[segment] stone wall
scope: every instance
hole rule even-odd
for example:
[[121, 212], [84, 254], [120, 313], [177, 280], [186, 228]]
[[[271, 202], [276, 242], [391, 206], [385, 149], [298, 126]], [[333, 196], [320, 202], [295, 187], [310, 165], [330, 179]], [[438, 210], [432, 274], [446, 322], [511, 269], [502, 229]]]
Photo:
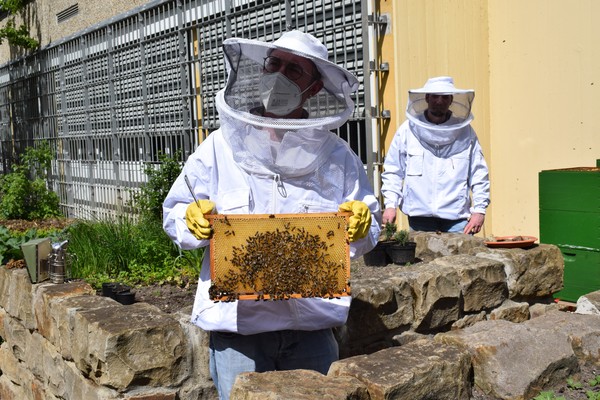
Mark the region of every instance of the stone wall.
[[[80, 281], [57, 285], [46, 283], [31, 285], [26, 269], [7, 269], [0, 269], [0, 335], [3, 339], [0, 349], [0, 400], [25, 399], [147, 399], [214, 399], [217, 395], [208, 374], [207, 334], [189, 323], [189, 308], [176, 314], [166, 314], [144, 302], [124, 306], [109, 298], [96, 295], [90, 286]], [[415, 339], [470, 326], [479, 321], [494, 320], [524, 321], [535, 312], [553, 307], [551, 295], [562, 288], [563, 259], [557, 247], [543, 244], [529, 249], [488, 249], [479, 238], [456, 234], [419, 234], [414, 238], [417, 243], [417, 256], [423, 261], [413, 265], [366, 268], [358, 262], [352, 264], [353, 275], [352, 282], [353, 300], [347, 325], [337, 330], [341, 358], [351, 360], [355, 357], [375, 357], [379, 352], [394, 349], [409, 349]], [[449, 364], [457, 368], [470, 363], [466, 350], [458, 351], [450, 349], [446, 352], [456, 359]], [[378, 398], [360, 383], [358, 391]], [[431, 346], [430, 352], [443, 351], [443, 345]]]

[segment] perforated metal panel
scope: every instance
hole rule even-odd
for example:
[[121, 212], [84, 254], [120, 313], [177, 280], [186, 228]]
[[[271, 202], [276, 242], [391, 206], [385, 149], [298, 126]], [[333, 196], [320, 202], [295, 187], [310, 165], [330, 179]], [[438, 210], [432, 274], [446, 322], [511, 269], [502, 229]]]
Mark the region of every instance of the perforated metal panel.
[[355, 111], [349, 121], [336, 131], [370, 168], [368, 146], [370, 124], [365, 123], [368, 114], [366, 103], [367, 92], [364, 77], [365, 42], [363, 0], [260, 0], [155, 0], [142, 7], [68, 38], [64, 38], [38, 51], [35, 55], [0, 67], [0, 159], [4, 173], [10, 172], [11, 165], [26, 148], [46, 139], [55, 152], [49, 184], [59, 196], [62, 210], [67, 216], [84, 219], [109, 217], [135, 211], [129, 204], [134, 194], [147, 180], [144, 170], [147, 166], [158, 167], [160, 154], [178, 155], [183, 163], [204, 138], [220, 125], [214, 101], [216, 93], [225, 86], [226, 75], [221, 45], [227, 37], [237, 37], [273, 41], [285, 31], [295, 28], [314, 34], [328, 47], [331, 61], [353, 72], [361, 83], [359, 91], [354, 95]]
[[228, 301], [237, 299], [244, 300], [281, 300], [296, 297], [335, 297], [350, 295], [349, 279], [350, 271], [349, 244], [347, 234], [347, 224], [349, 213], [310, 213], [304, 214], [252, 215], [214, 215], [209, 217], [214, 232], [210, 242], [211, 266], [211, 278], [213, 285], [209, 292], [212, 300]]

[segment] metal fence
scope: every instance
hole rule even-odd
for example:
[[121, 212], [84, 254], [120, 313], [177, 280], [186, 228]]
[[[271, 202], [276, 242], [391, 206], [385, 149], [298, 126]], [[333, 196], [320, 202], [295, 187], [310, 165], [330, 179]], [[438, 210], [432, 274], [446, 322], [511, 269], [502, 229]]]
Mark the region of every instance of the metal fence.
[[354, 99], [356, 106], [353, 116], [338, 132], [359, 155], [368, 169], [372, 168], [368, 98], [369, 86], [365, 79], [367, 43], [365, 0], [255, 0], [165, 0], [155, 1], [111, 21], [50, 45], [28, 58], [0, 67], [0, 159], [3, 172], [7, 173], [25, 149], [47, 140], [56, 154], [49, 183], [59, 197], [62, 210], [68, 217], [88, 219], [111, 217], [131, 210], [132, 195], [147, 179], [143, 171], [146, 165], [158, 165], [160, 154], [176, 155], [184, 161], [204, 137], [219, 125], [213, 96], [225, 85], [225, 71], [221, 49], [222, 41], [230, 36], [271, 41], [288, 29], [297, 28], [311, 33], [328, 46], [331, 60], [356, 74], [362, 84]]

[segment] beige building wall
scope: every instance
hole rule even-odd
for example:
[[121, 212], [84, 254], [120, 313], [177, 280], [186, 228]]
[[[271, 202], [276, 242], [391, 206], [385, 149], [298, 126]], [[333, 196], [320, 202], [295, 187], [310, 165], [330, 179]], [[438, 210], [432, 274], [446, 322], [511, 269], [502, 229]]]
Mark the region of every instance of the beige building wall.
[[479, 136], [490, 171], [492, 204], [489, 208], [483, 235], [533, 235], [539, 237], [539, 212], [538, 173], [543, 170], [596, 165], [596, 159], [600, 159], [600, 123], [595, 112], [600, 103], [600, 48], [596, 42], [600, 35], [600, 2], [593, 0], [565, 1], [561, 0], [376, 0], [380, 5], [380, 12], [391, 17], [391, 28], [384, 41], [384, 54], [388, 55], [391, 69], [388, 84], [396, 86], [396, 91], [382, 99], [395, 118], [385, 139], [385, 149], [389, 146], [393, 132], [404, 120], [408, 89], [422, 87], [429, 76], [452, 75], [458, 88], [475, 88], [474, 117], [473, 126]]
[[[383, 100], [386, 108], [392, 110], [392, 122], [382, 141], [385, 145], [385, 151], [389, 147], [395, 131], [404, 120], [408, 90], [422, 87], [430, 76], [453, 76], [456, 87], [476, 90], [475, 99], [472, 110], [475, 116], [473, 126], [479, 137], [486, 159], [490, 158], [489, 96], [487, 2], [480, 0], [379, 0], [381, 14], [388, 17], [390, 25], [383, 42], [383, 56], [390, 64], [390, 75], [386, 84], [396, 86], [394, 92], [387, 89]], [[493, 221], [492, 207], [490, 207], [482, 235], [487, 235], [490, 231]], [[403, 228], [409, 227], [405, 217], [399, 222]]]
[[[34, 0], [24, 9], [22, 14], [15, 19], [17, 26], [25, 20], [30, 28], [30, 36], [36, 39], [43, 48], [51, 43], [79, 32], [109, 19], [117, 15], [148, 3], [148, 0], [131, 0], [127, 1], [115, 0], [85, 1], [63, 0]], [[0, 45], [0, 65], [19, 55], [18, 50], [9, 48], [7, 40]], [[77, 5], [78, 10], [77, 14], [62, 22], [58, 23], [57, 14]], [[1, 27], [6, 24], [6, 18], [0, 23]]]
[[539, 233], [538, 173], [543, 170], [585, 166], [592, 167], [600, 157], [600, 121], [597, 116], [600, 103], [600, 47], [597, 42], [600, 37], [600, 2], [593, 0], [567, 1], [563, 0], [489, 1], [490, 29], [490, 91], [491, 155], [494, 210], [494, 232], [500, 234], [524, 233]]

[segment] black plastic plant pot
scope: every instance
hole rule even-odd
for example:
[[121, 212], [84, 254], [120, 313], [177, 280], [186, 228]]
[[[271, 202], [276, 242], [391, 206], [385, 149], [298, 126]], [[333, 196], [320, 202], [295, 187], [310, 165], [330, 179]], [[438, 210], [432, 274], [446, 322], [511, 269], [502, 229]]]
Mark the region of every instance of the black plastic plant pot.
[[135, 301], [135, 292], [127, 291], [123, 291], [119, 292], [116, 292], [115, 297], [116, 295], [116, 299], [120, 304], [125, 305], [129, 305], [134, 303]]
[[102, 296], [114, 298], [114, 291], [117, 284], [118, 283], [112, 282], [106, 282], [102, 284]]
[[363, 255], [363, 259], [366, 266], [385, 266], [391, 263], [391, 259], [389, 257], [387, 250], [388, 244], [384, 242], [379, 242], [371, 251]]
[[410, 242], [405, 245], [395, 244], [391, 245], [386, 248], [387, 253], [390, 259], [393, 264], [401, 265], [405, 265], [409, 263], [413, 263], [415, 261], [416, 243]]
[[115, 295], [122, 292], [127, 292], [131, 290], [131, 287], [127, 285], [125, 285], [121, 283], [118, 283], [114, 286], [113, 291]]

